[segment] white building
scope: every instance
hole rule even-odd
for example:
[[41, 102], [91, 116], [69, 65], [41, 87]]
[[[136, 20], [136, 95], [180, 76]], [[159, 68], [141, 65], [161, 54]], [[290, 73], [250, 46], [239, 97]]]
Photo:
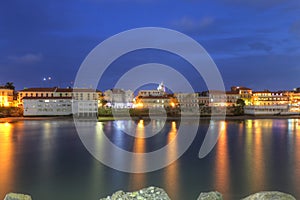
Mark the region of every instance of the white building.
[[24, 110], [23, 115], [26, 116], [60, 116], [71, 115], [72, 113], [72, 98], [70, 97], [24, 97], [23, 100], [23, 108]]
[[104, 100], [108, 102], [107, 103], [106, 105], [109, 107], [118, 108], [131, 108], [133, 104], [133, 100], [134, 96], [132, 91], [130, 90], [115, 89], [109, 89], [111, 90], [106, 90], [104, 93]]
[[35, 116], [48, 115], [69, 115], [72, 113], [77, 116], [96, 116], [98, 112], [98, 102], [101, 97], [101, 92], [92, 89], [76, 88], [75, 89], [69, 88], [61, 88], [56, 87], [52, 88], [30, 88], [19, 91], [18, 96], [18, 100], [19, 106], [22, 106], [24, 110], [24, 116], [30, 116], [37, 115]]
[[245, 106], [244, 109], [244, 113], [250, 115], [282, 115], [293, 114], [293, 113], [289, 111], [289, 109], [288, 105], [263, 105], [261, 106]]

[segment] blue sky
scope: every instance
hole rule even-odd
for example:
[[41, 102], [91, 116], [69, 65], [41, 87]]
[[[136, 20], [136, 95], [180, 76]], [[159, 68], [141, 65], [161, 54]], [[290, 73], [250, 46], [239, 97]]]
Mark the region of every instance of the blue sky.
[[[71, 85], [82, 62], [89, 52], [102, 41], [115, 34], [133, 28], [154, 26], [173, 29], [186, 34], [200, 43], [213, 58], [221, 73], [227, 88], [233, 85], [243, 85], [258, 90], [268, 88], [272, 90], [291, 89], [300, 86], [300, 0], [294, 0], [184, 0], [180, 1], [154, 0], [51, 0], [29, 0], [23, 1], [12, 0], [0, 2], [0, 84], [10, 81], [14, 82], [18, 90], [24, 87], [45, 86], [56, 86], [65, 87]], [[103, 90], [110, 88], [117, 79], [120, 73], [112, 69], [108, 78], [100, 83], [99, 88]], [[136, 56], [131, 56], [123, 61], [115, 62], [124, 64], [128, 66], [138, 63]], [[158, 57], [158, 53], [144, 52], [146, 58], [143, 63]], [[193, 78], [197, 90], [205, 89], [202, 83]], [[43, 77], [52, 76], [51, 81], [43, 82]], [[193, 72], [188, 70], [184, 73], [193, 77]], [[168, 56], [162, 60], [167, 60]], [[172, 65], [172, 61], [168, 64]]]

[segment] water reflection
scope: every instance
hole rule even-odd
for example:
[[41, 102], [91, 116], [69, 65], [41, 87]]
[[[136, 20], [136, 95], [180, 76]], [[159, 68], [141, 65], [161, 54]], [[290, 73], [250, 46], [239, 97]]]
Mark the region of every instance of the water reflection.
[[216, 146], [215, 167], [215, 173], [214, 188], [215, 188], [219, 191], [224, 194], [229, 193], [230, 189], [230, 171], [228, 143], [227, 125], [228, 124], [224, 121], [220, 121], [222, 122], [213, 122], [211, 123], [216, 123], [218, 124], [213, 127], [216, 127], [216, 131], [220, 131], [220, 136]]
[[[175, 199], [176, 196], [180, 196], [180, 184], [179, 167], [179, 163], [180, 162], [176, 161], [169, 165], [166, 169], [164, 175], [164, 181], [166, 186], [166, 190], [170, 196], [172, 198], [170, 199]], [[175, 140], [177, 133], [176, 122], [172, 120], [171, 124], [171, 128], [168, 134], [167, 135], [167, 143], [170, 144], [170, 141], [171, 142], [175, 142], [175, 144], [171, 146], [171, 144], [168, 149], [167, 147], [166, 159], [168, 160], [172, 160], [177, 157], [178, 153], [178, 147], [177, 140]], [[173, 198], [172, 197], [173, 194]]]
[[[265, 163], [264, 146], [262, 134], [262, 126], [258, 126], [254, 129], [247, 129], [248, 133], [245, 133], [249, 135], [252, 134], [255, 139], [253, 144], [249, 144], [247, 145], [252, 146], [253, 152], [253, 157], [248, 159], [250, 160], [251, 158], [251, 163], [253, 163], [252, 180], [251, 182], [256, 184], [253, 185], [254, 191], [258, 191], [263, 189], [264, 187], [265, 189], [265, 178], [266, 174], [265, 167]], [[249, 162], [249, 166], [252, 166]]]
[[245, 135], [245, 148], [244, 146], [245, 152], [245, 162], [244, 166], [246, 167], [245, 175], [246, 173], [246, 181], [250, 191], [257, 192], [257, 191], [264, 190], [266, 181], [266, 168], [265, 164], [266, 162], [265, 147], [268, 147], [271, 141], [267, 141], [264, 144], [264, 139], [268, 133], [263, 129], [272, 130], [273, 124], [273, 120], [246, 120]]
[[[146, 151], [146, 142], [145, 136], [146, 134], [144, 124], [144, 120], [140, 120], [137, 125], [136, 134], [135, 132], [135, 137], [133, 145], [133, 152], [139, 154], [145, 153]], [[140, 189], [140, 187], [145, 187], [146, 185], [146, 176], [143, 172], [143, 174], [133, 174], [130, 179], [130, 183], [131, 187], [130, 188], [134, 190], [136, 189]], [[134, 157], [137, 159], [133, 159], [132, 162], [132, 168], [136, 171], [141, 171], [146, 168], [145, 157], [146, 156], [140, 156], [138, 157]]]
[[294, 147], [293, 156], [291, 164], [292, 170], [292, 174], [294, 174], [293, 179], [294, 184], [294, 189], [295, 191], [299, 190], [300, 180], [300, 120], [298, 119], [291, 119], [293, 120], [289, 120], [289, 124], [291, 123], [288, 130], [292, 132], [294, 137], [293, 136], [294, 143], [292, 146]]
[[14, 162], [15, 164], [13, 157], [14, 148], [13, 143], [14, 145], [13, 138], [13, 127], [11, 123], [5, 122], [7, 123], [0, 123], [0, 175], [0, 181], [1, 191], [5, 192], [5, 193], [10, 191], [14, 188], [12, 188], [14, 177]]
[[[153, 185], [163, 187], [170, 195], [172, 199], [195, 199], [199, 191], [218, 190], [224, 194], [224, 199], [240, 199], [253, 192], [264, 190], [281, 190], [292, 194], [300, 200], [300, 119], [256, 119], [254, 120], [245, 120], [240, 123], [233, 121], [213, 121], [215, 131], [220, 131], [220, 137], [213, 151], [204, 159], [198, 160], [199, 143], [195, 142], [183, 156], [165, 168], [151, 173], [133, 174], [120, 172], [103, 165], [92, 157], [83, 146], [75, 132], [74, 125], [70, 122], [65, 123], [61, 121], [29, 121], [25, 123], [0, 124], [0, 199], [6, 192], [13, 191], [27, 192], [38, 199], [48, 200], [55, 199], [96, 199], [121, 189], [126, 190], [134, 190]], [[181, 146], [176, 140], [178, 124], [174, 121], [166, 123], [162, 133], [152, 138], [143, 138], [147, 130], [144, 126], [151, 124], [154, 128], [159, 126], [157, 121], [149, 123], [140, 121], [136, 124], [135, 138], [129, 137], [116, 127], [115, 123], [121, 128], [130, 122], [117, 121], [117, 122], [100, 122], [95, 126], [88, 125], [85, 129], [96, 129], [95, 134], [91, 134], [91, 143], [96, 151], [102, 151], [111, 159], [121, 164], [129, 161], [121, 157], [116, 152], [107, 150], [103, 142], [106, 136], [119, 146], [137, 153], [144, 153], [161, 144], [174, 143], [167, 148], [167, 153], [161, 156], [167, 160], [172, 160], [177, 154]], [[138, 170], [145, 167], [149, 164], [141, 156], [132, 161], [132, 166]], [[202, 127], [207, 127], [209, 122], [200, 122]]]

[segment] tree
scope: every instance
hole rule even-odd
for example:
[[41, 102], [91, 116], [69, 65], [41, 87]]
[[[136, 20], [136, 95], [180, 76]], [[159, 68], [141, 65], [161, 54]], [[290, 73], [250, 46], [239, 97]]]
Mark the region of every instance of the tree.
[[245, 101], [242, 99], [237, 99], [236, 105], [237, 104], [239, 106], [244, 107], [245, 105]]
[[234, 107], [234, 111], [233, 111], [235, 115], [243, 115], [244, 113], [244, 109], [245, 103], [243, 99], [237, 99], [237, 103], [236, 101], [237, 106]]
[[15, 88], [14, 83], [12, 82], [7, 82], [4, 87], [10, 89], [14, 90]]

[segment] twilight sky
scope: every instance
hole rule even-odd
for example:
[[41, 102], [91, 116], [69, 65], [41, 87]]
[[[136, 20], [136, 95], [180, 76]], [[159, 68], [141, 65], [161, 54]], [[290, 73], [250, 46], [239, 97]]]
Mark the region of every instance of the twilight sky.
[[[115, 34], [133, 28], [152, 26], [170, 28], [186, 34], [196, 40], [206, 49], [217, 65], [221, 73], [227, 88], [233, 85], [242, 85], [258, 90], [269, 88], [271, 90], [290, 89], [300, 86], [300, 0], [176, 0], [172, 1], [162, 0], [30, 0], [23, 1], [17, 0], [0, 1], [0, 85], [9, 81], [14, 82], [17, 89], [38, 86], [56, 86], [65, 87], [71, 85], [82, 62], [89, 52], [102, 41]], [[111, 88], [121, 74], [130, 68], [139, 64], [156, 61], [173, 65], [179, 70], [183, 70], [186, 76], [191, 76], [197, 90], [205, 89], [202, 83], [195, 78], [192, 70], [185, 70], [185, 63], [177, 58], [158, 51], [145, 51], [141, 52], [135, 52], [116, 61], [111, 69], [107, 71], [107, 78], [101, 82], [98, 87], [102, 90]], [[43, 77], [52, 77], [51, 81], [43, 81]]]

